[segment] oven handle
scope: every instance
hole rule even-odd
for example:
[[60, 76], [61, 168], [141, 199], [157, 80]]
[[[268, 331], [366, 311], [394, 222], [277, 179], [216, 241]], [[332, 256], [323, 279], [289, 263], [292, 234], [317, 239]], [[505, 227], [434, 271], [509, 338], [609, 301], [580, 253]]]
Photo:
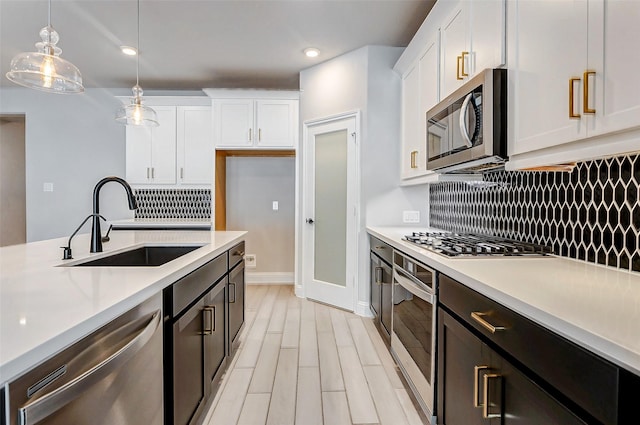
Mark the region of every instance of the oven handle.
[[402, 275], [400, 270], [394, 268], [394, 279], [397, 283], [408, 291], [424, 300], [433, 305], [434, 301], [434, 296], [432, 292], [427, 291], [419, 286], [408, 278]]

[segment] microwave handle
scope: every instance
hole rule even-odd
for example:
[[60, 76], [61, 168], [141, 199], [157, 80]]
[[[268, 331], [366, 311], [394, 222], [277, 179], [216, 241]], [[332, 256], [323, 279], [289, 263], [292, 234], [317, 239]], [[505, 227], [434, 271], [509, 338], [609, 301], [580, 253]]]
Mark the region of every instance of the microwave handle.
[[465, 98], [462, 105], [460, 112], [459, 121], [460, 130], [464, 141], [467, 147], [471, 148], [473, 145], [466, 125], [466, 121], [467, 111], [469, 107], [469, 104], [473, 96], [473, 93], [469, 93]]

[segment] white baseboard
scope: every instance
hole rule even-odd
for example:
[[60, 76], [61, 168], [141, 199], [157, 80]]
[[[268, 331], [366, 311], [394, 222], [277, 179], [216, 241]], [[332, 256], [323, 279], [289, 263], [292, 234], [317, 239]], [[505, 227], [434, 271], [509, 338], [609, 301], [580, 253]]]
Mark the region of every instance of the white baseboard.
[[358, 301], [355, 312], [356, 314], [361, 316], [370, 318], [374, 317], [372, 313], [371, 312], [370, 306], [368, 302]]
[[246, 271], [245, 274], [246, 283], [253, 285], [290, 285], [294, 283], [294, 272], [252, 272]]

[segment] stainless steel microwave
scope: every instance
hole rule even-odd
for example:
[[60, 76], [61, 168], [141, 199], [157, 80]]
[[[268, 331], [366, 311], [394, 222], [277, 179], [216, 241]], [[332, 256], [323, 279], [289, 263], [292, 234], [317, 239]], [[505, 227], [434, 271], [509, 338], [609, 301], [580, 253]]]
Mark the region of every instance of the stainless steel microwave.
[[507, 159], [507, 69], [486, 69], [470, 80], [426, 113], [427, 139], [427, 169], [443, 173], [464, 173], [484, 171], [502, 166]]

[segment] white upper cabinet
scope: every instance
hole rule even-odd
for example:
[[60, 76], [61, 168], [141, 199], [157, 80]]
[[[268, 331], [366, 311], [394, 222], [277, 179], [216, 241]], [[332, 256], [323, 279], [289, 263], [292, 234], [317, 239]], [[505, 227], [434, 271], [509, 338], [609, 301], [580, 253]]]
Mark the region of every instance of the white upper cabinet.
[[213, 163], [214, 159], [213, 130], [211, 112], [211, 107], [195, 106], [182, 106], [177, 108], [177, 148], [178, 178], [180, 183], [197, 185], [212, 184], [213, 180]]
[[[250, 148], [279, 149], [292, 149], [297, 146], [298, 132], [298, 100], [289, 98], [277, 98], [277, 92], [272, 92], [264, 98], [233, 98], [225, 97], [241, 94], [230, 90], [205, 90], [213, 99], [214, 133], [216, 149], [245, 149]], [[259, 97], [260, 92], [253, 93]], [[226, 96], [220, 98], [221, 93]]]
[[505, 64], [506, 47], [505, 0], [476, 0], [460, 2], [442, 23], [440, 28], [441, 34], [441, 98], [444, 98], [482, 70], [488, 68], [498, 68]]
[[[409, 71], [403, 78], [402, 83], [402, 158], [401, 169], [403, 179], [409, 178], [417, 176], [426, 169], [426, 165], [425, 151], [426, 147], [420, 138], [420, 99], [419, 70], [417, 66]], [[421, 161], [425, 162], [421, 167]]]
[[196, 186], [211, 185], [213, 180], [213, 162], [214, 154], [211, 110], [211, 106], [161, 106], [151, 105], [158, 115], [159, 127], [146, 127], [126, 126], [126, 178], [129, 183], [140, 186]]
[[[511, 169], [588, 159], [636, 150], [631, 142], [626, 143], [618, 137], [614, 143], [604, 143], [592, 138], [640, 126], [640, 80], [631, 73], [640, 67], [640, 52], [633, 42], [640, 37], [640, 1], [602, 0], [576, 1], [568, 0], [544, 1], [514, 0], [509, 12], [511, 53], [509, 63], [512, 113], [510, 120], [511, 133], [509, 150]], [[578, 145], [571, 143], [583, 139], [588, 140]]]
[[156, 111], [160, 126], [154, 127], [126, 126], [126, 179], [131, 184], [148, 184], [171, 185], [176, 184], [176, 107], [162, 107], [156, 106], [152, 108]]
[[590, 105], [585, 106], [595, 110], [594, 115], [595, 119], [589, 121], [586, 128], [589, 137], [640, 126], [640, 80], [637, 76], [637, 72], [640, 68], [640, 50], [637, 46], [637, 40], [640, 40], [640, 1], [634, 0], [601, 0], [589, 2], [589, 29], [588, 33], [589, 55], [588, 71], [593, 71], [593, 74], [586, 75], [589, 92], [588, 97]]

